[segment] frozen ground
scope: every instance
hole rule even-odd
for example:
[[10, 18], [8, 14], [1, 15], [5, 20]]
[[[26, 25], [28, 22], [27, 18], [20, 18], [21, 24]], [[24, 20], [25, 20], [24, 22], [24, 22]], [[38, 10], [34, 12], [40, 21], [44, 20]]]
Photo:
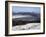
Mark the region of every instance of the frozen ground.
[[40, 29], [40, 23], [29, 23], [25, 25], [21, 25], [13, 26], [12, 30], [16, 31], [17, 30], [27, 30], [34, 29], [32, 30], [36, 29]]

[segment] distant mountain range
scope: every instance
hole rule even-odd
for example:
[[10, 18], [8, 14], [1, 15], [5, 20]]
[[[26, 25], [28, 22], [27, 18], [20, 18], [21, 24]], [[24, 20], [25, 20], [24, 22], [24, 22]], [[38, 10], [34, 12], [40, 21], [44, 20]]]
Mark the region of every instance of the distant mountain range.
[[40, 16], [40, 13], [30, 12], [17, 12], [19, 13], [16, 12], [11, 13], [14, 15], [12, 16], [17, 15], [29, 15], [36, 16]]
[[28, 12], [20, 12], [16, 13], [15, 12], [11, 13], [14, 14], [12, 15], [16, 17], [12, 19], [14, 20], [11, 22], [13, 22], [13, 26], [20, 25], [24, 25], [28, 23], [40, 23], [40, 13]]

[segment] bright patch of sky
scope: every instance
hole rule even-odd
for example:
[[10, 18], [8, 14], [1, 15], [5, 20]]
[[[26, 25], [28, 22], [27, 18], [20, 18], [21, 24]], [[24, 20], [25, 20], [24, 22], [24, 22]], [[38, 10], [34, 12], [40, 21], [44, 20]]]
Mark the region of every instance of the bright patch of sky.
[[14, 6], [13, 5], [12, 10], [14, 13], [25, 12], [29, 12], [40, 13], [40, 7], [22, 7], [18, 6]]

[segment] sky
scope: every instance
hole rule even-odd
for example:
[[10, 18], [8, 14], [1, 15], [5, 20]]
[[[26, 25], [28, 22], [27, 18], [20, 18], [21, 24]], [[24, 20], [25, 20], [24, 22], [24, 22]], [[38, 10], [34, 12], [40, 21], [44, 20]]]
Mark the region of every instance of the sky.
[[22, 7], [18, 6], [14, 6], [13, 5], [12, 10], [14, 13], [23, 12], [31, 12], [40, 13], [40, 7]]

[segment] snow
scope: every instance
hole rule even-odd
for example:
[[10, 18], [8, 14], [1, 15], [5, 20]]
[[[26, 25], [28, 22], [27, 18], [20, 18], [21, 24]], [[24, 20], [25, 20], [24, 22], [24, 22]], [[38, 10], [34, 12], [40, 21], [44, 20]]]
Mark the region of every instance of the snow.
[[40, 29], [40, 23], [29, 23], [25, 25], [23, 25], [13, 26], [13, 30], [15, 31], [18, 30], [25, 30], [36, 29]]
[[16, 15], [12, 17], [13, 19], [16, 18], [28, 17], [33, 17], [29, 15]]

